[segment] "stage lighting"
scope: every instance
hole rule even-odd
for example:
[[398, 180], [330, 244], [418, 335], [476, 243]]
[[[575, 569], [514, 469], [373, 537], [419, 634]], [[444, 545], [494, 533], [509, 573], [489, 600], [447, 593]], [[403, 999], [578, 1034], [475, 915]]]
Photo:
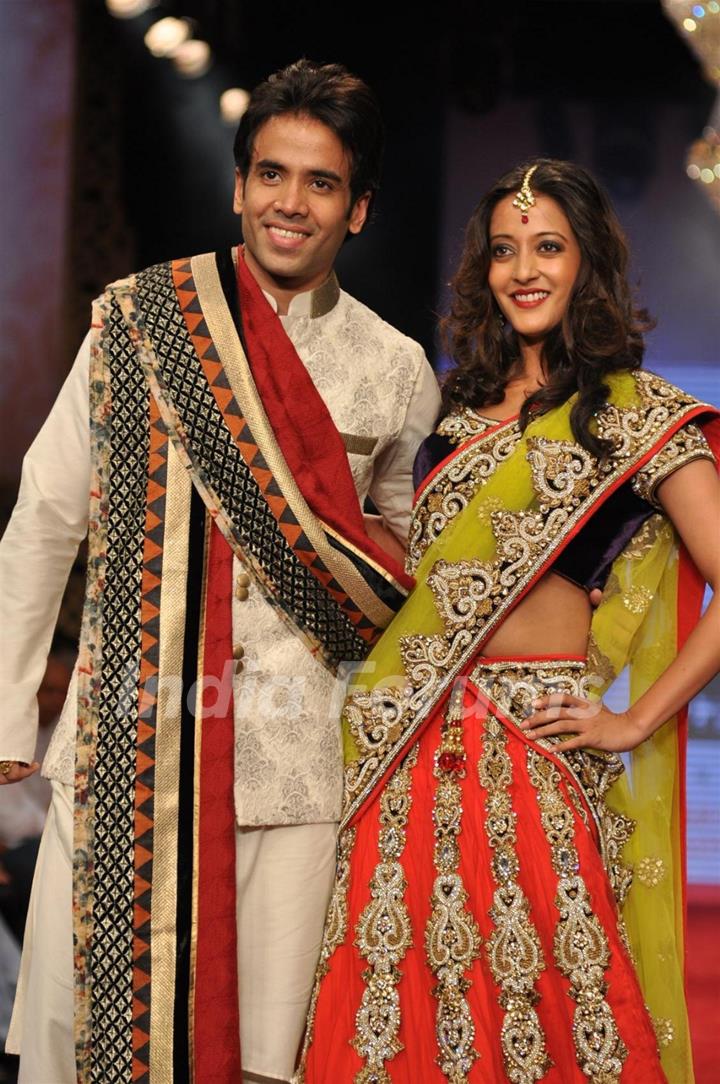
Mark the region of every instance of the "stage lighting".
[[180, 75], [187, 78], [198, 78], [207, 72], [211, 64], [212, 56], [210, 46], [204, 41], [192, 39], [181, 43], [172, 53], [173, 64]]
[[145, 34], [144, 41], [149, 51], [156, 57], [166, 57], [175, 55], [179, 47], [185, 43], [190, 35], [190, 26], [185, 20], [172, 17], [165, 17], [154, 23]]
[[230, 125], [235, 125], [239, 122], [246, 110], [249, 102], [249, 92], [239, 87], [233, 87], [225, 91], [221, 96], [219, 101], [221, 118], [226, 123]]
[[124, 19], [130, 19], [145, 13], [147, 10], [156, 5], [157, 0], [106, 0], [106, 5], [109, 12], [113, 17]]

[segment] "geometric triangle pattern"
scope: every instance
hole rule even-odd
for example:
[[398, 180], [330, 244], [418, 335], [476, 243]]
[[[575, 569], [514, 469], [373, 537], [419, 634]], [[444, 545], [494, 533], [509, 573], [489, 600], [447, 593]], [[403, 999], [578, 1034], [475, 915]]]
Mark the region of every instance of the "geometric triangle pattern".
[[287, 543], [301, 562], [311, 571], [357, 629], [360, 636], [369, 644], [380, 635], [380, 630], [366, 621], [361, 624], [364, 615], [340, 585], [336, 582], [308, 539], [287, 501], [275, 477], [269, 468], [252, 434], [233, 393], [227, 376], [210, 337], [194, 281], [190, 261], [180, 260], [172, 262], [173, 280], [187, 329], [224, 422], [276, 520]]
[[154, 837], [155, 746], [158, 685], [161, 588], [167, 476], [168, 435], [155, 400], [151, 395], [149, 407], [149, 451], [145, 532], [141, 594], [141, 646], [135, 792], [135, 838], [132, 1043], [133, 1047], [132, 1080], [145, 1083], [149, 1078], [149, 1057], [151, 962], [150, 955]]
[[112, 414], [112, 439], [109, 451], [106, 565], [102, 612], [102, 658], [94, 770], [92, 776], [94, 811], [92, 830], [94, 868], [89, 967], [92, 1042], [90, 1080], [95, 1084], [125, 1084], [132, 1078], [133, 940], [135, 876], [134, 859], [138, 684], [141, 649], [140, 597], [143, 577], [150, 432], [147, 420], [149, 388], [120, 310], [113, 297], [103, 340], [108, 357]]
[[[296, 624], [324, 647], [326, 656], [335, 666], [344, 660], [364, 658], [368, 648], [368, 630], [356, 628], [363, 615], [342, 593], [324, 585], [333, 579], [286, 508], [285, 500], [272, 495], [271, 474], [229, 388], [210, 337], [196, 332], [206, 330], [188, 260], [149, 268], [135, 277], [137, 306], [159, 365], [158, 378], [180, 419], [182, 439], [196, 475], [217, 498], [231, 522], [237, 543], [254, 557], [265, 573], [266, 584], [280, 607], [290, 612]], [[262, 486], [271, 491], [266, 497]]]

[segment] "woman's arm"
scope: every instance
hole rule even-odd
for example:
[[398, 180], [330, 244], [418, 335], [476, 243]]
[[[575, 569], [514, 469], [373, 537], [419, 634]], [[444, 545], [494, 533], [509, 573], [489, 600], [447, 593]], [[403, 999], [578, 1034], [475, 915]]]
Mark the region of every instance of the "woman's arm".
[[626, 712], [614, 713], [603, 705], [567, 695], [544, 696], [534, 702], [535, 712], [521, 726], [527, 735], [534, 738], [570, 733], [574, 735], [562, 747], [568, 749], [588, 747], [617, 752], [633, 749], [653, 733], [695, 696], [720, 669], [720, 483], [713, 465], [707, 460], [696, 460], [677, 470], [658, 486], [657, 497], [674, 525], [698, 569], [714, 593], [711, 603], [676, 657], [659, 679]]

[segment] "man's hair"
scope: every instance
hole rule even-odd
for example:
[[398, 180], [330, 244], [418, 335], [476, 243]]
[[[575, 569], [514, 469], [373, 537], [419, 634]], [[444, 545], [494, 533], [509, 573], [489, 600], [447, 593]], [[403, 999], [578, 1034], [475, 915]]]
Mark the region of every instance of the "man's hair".
[[288, 114], [310, 117], [324, 124], [338, 137], [350, 159], [351, 206], [366, 192], [370, 192], [369, 212], [379, 186], [384, 142], [384, 127], [375, 95], [365, 83], [339, 64], [320, 65], [306, 59], [301, 59], [272, 75], [253, 90], [248, 107], [239, 125], [234, 142], [235, 163], [244, 178], [248, 176], [256, 133], [272, 117]]

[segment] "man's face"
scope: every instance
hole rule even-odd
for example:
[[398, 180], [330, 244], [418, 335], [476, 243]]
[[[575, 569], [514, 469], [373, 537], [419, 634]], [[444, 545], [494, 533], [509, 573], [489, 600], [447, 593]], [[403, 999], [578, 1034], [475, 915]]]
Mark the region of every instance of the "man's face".
[[270, 118], [256, 132], [252, 157], [247, 178], [237, 170], [233, 210], [242, 215], [246, 262], [260, 285], [271, 293], [277, 290], [291, 294], [309, 290], [321, 285], [330, 273], [347, 231], [356, 234], [362, 229], [367, 215], [369, 192], [351, 204], [349, 157], [338, 137], [321, 122], [305, 115], [284, 114]]

